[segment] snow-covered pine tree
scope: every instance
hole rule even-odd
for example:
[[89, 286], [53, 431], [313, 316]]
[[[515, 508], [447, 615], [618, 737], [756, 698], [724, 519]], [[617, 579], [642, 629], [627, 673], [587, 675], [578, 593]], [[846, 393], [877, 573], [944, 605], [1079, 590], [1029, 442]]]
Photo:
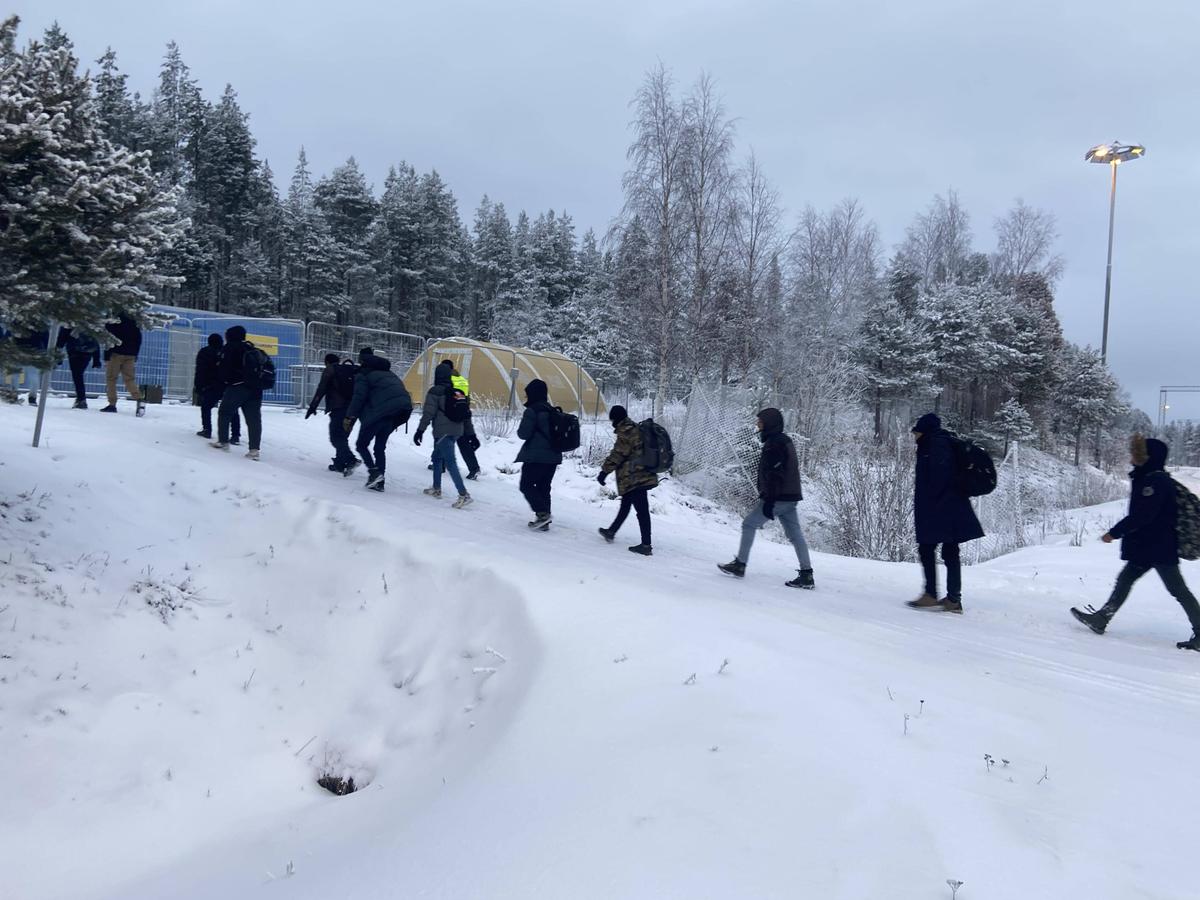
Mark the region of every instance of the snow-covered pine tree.
[[1067, 341], [1060, 350], [1058, 388], [1055, 406], [1060, 433], [1072, 441], [1074, 448], [1074, 464], [1079, 466], [1082, 442], [1086, 433], [1103, 425], [1119, 406], [1117, 398], [1118, 386], [1097, 351], [1089, 347], [1082, 348]]
[[1031, 440], [1037, 435], [1037, 428], [1031, 416], [1016, 399], [1010, 398], [999, 407], [985, 429], [986, 435], [1003, 446], [1002, 454], [1007, 455], [1011, 441], [1021, 442]]
[[463, 244], [463, 231], [454, 196], [437, 171], [433, 170], [421, 177], [418, 188], [420, 201], [420, 238], [417, 268], [421, 272], [417, 287], [416, 311], [419, 317], [414, 322], [417, 334], [436, 336], [454, 335], [462, 330], [463, 313], [466, 306], [466, 292], [463, 280], [467, 249]]
[[412, 166], [402, 162], [389, 170], [375, 221], [369, 235], [371, 265], [374, 269], [375, 308], [385, 311], [389, 329], [410, 333], [414, 332], [417, 317], [415, 307], [418, 281], [421, 276], [419, 257], [421, 234], [421, 207], [418, 178]]
[[[144, 155], [113, 145], [101, 132], [89, 80], [79, 73], [68, 42], [55, 49], [33, 41], [22, 51], [16, 50], [17, 17], [0, 23], [0, 143], [0, 320], [17, 337], [44, 330], [51, 321], [109, 342], [104, 326], [123, 310], [149, 324], [146, 309], [154, 288], [165, 280], [156, 267], [155, 259], [183, 230], [172, 192], [161, 190]], [[30, 357], [9, 340], [0, 341], [0, 368]]]
[[149, 149], [151, 144], [152, 126], [149, 107], [142, 103], [136, 94], [131, 96], [127, 82], [127, 76], [119, 70], [115, 52], [110, 48], [96, 62], [100, 69], [93, 80], [97, 109], [98, 122], [106, 137], [114, 143], [135, 151]]
[[476, 211], [472, 241], [472, 276], [468, 323], [470, 336], [481, 337], [490, 333], [498, 293], [502, 284], [512, 277], [514, 269], [512, 228], [503, 204], [494, 203], [485, 195]]
[[882, 442], [885, 432], [883, 416], [885, 406], [899, 402], [918, 402], [933, 394], [934, 373], [937, 366], [934, 344], [923, 320], [906, 314], [900, 297], [889, 294], [874, 302], [864, 313], [854, 346], [854, 357], [861, 369], [868, 400], [873, 406], [875, 439]]
[[374, 276], [375, 270], [371, 263], [370, 232], [378, 211], [378, 205], [354, 157], [350, 157], [345, 164], [334, 169], [332, 173], [318, 182], [314, 190], [314, 201], [328, 222], [333, 243], [335, 275], [343, 285], [349, 303], [348, 320], [353, 324], [372, 327], [388, 327], [387, 314], [376, 305]]
[[302, 147], [283, 209], [284, 256], [286, 263], [284, 294], [285, 308], [290, 316], [310, 320], [339, 323], [348, 306], [348, 299], [335, 271], [335, 246], [328, 223], [315, 202], [314, 191], [305, 151]]

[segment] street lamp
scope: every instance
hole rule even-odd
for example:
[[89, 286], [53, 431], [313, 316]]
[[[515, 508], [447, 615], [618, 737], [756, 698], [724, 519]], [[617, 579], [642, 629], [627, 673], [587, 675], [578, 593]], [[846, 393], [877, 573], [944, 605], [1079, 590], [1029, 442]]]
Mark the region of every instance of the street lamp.
[[1110, 212], [1109, 225], [1101, 356], [1106, 364], [1111, 286], [1112, 254], [1113, 246], [1117, 168], [1121, 162], [1139, 159], [1145, 154], [1145, 148], [1140, 145], [1124, 145], [1117, 141], [1092, 147], [1085, 155], [1085, 160], [1091, 163], [1108, 164], [1111, 168]]

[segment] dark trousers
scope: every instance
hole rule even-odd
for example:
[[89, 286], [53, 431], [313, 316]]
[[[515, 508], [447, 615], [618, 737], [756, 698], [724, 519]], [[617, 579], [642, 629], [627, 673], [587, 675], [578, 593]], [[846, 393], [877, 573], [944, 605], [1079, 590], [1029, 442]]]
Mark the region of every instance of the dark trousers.
[[[942, 543], [942, 559], [947, 569], [947, 596], [961, 600], [961, 565], [959, 543]], [[937, 544], [919, 544], [919, 555], [923, 570], [925, 583], [925, 592], [931, 596], [938, 597], [937, 582], [936, 555]]]
[[1189, 620], [1196, 635], [1200, 635], [1200, 605], [1187, 587], [1178, 564], [1154, 566], [1128, 561], [1118, 576], [1114, 589], [1109, 599], [1100, 611], [1107, 619], [1111, 619], [1124, 603], [1136, 581], [1152, 569], [1157, 572], [1168, 591], [1182, 607]]
[[344, 422], [346, 406], [329, 410], [329, 440], [335, 451], [334, 464], [343, 469], [355, 461], [349, 446], [349, 436], [344, 427]]
[[472, 474], [480, 471], [479, 465], [473, 444], [473, 439], [467, 435], [463, 435], [456, 440], [457, 448], [465, 463], [468, 470], [468, 474]]
[[620, 508], [609, 530], [615, 534], [621, 527], [625, 521], [632, 506], [635, 511], [641, 535], [641, 543], [645, 545], [651, 545], [651, 521], [648, 498], [648, 489], [644, 487], [629, 491], [621, 497]]
[[[212, 411], [219, 406], [224, 394], [224, 387], [216, 386], [203, 389], [199, 391], [199, 397], [202, 425], [202, 431], [207, 435], [212, 435]], [[235, 414], [231, 422], [231, 432], [233, 441], [240, 440], [240, 418]]]
[[84, 374], [95, 355], [91, 353], [80, 354], [68, 352], [68, 360], [74, 386], [76, 401], [86, 401], [86, 392], [84, 378]]
[[[365, 425], [360, 424], [358, 437], [356, 443], [356, 449], [369, 470], [377, 470], [382, 474], [386, 469], [386, 445], [391, 434], [395, 431], [396, 423], [392, 418], [387, 417]], [[372, 441], [373, 445], [374, 457], [372, 453]]]
[[520, 482], [520, 490], [534, 513], [551, 513], [551, 486], [557, 468], [557, 464], [547, 463], [524, 462], [522, 466]]
[[249, 437], [249, 450], [260, 450], [262, 427], [261, 411], [262, 401], [262, 390], [243, 384], [236, 384], [226, 387], [218, 409], [218, 440], [222, 443], [229, 442], [231, 422], [236, 422], [239, 411], [246, 421]]

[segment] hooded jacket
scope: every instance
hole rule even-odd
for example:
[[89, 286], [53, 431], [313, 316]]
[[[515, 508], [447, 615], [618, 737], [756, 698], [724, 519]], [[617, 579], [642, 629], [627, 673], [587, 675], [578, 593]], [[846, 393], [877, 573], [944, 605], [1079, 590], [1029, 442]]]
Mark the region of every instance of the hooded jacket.
[[124, 355], [136, 357], [140, 351], [142, 340], [142, 332], [134, 320], [126, 314], [121, 314], [118, 322], [106, 324], [105, 329], [118, 340], [118, 344], [105, 352], [105, 360], [114, 355]]
[[1135, 436], [1133, 450], [1135, 458], [1143, 456], [1145, 461], [1135, 466], [1129, 474], [1131, 481], [1131, 492], [1128, 514], [1109, 530], [1112, 537], [1121, 539], [1121, 558], [1126, 561], [1151, 566], [1178, 564], [1178, 539], [1176, 527], [1177, 512], [1175, 484], [1165, 470], [1169, 447], [1164, 442], [1154, 439], [1143, 440]]
[[434, 373], [434, 384], [425, 395], [421, 419], [417, 429], [418, 433], [423, 433], [431, 424], [435, 441], [447, 436], [458, 438], [464, 434], [464, 423], [451, 420], [445, 414], [446, 400], [452, 389], [452, 367], [443, 363], [437, 366]]
[[555, 448], [551, 441], [550, 412], [552, 408], [548, 400], [548, 388], [545, 382], [539, 379], [534, 379], [525, 388], [526, 400], [525, 409], [517, 432], [518, 436], [524, 443], [516, 458], [516, 462], [523, 462], [559, 465], [562, 461], [562, 453]]
[[219, 369], [219, 374], [224, 385], [229, 386], [244, 384], [248, 376], [245, 369], [245, 357], [251, 346], [246, 340], [246, 329], [241, 326], [231, 326], [226, 332], [225, 344], [221, 354]]
[[983, 537], [984, 533], [968, 497], [959, 490], [956, 484], [956, 467], [955, 450], [952, 435], [940, 428], [940, 420], [930, 414], [920, 420], [914, 431], [921, 434], [916, 451], [914, 494], [914, 521], [917, 544], [963, 543]]
[[361, 357], [359, 370], [354, 381], [354, 391], [345, 414], [347, 418], [358, 419], [362, 428], [368, 427], [386, 418], [394, 418], [407, 411], [411, 412], [412, 406], [411, 398], [399, 377], [391, 371], [390, 361], [385, 357], [369, 354]]
[[223, 345], [223, 341], [218, 334], [211, 334], [206, 345], [198, 351], [195, 364], [194, 387], [196, 391], [203, 392], [219, 388], [224, 386], [219, 371]]
[[763, 446], [758, 469], [757, 485], [760, 498], [765, 502], [797, 502], [802, 500], [802, 489], [797, 456], [794, 444], [784, 431], [784, 420], [780, 409], [766, 408], [758, 413], [758, 419], [764, 424], [759, 436]]

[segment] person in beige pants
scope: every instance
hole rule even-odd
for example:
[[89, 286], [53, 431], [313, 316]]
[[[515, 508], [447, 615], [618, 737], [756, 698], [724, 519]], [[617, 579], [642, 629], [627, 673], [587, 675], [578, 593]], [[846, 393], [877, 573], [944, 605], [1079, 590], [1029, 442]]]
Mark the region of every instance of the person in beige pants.
[[100, 411], [113, 413], [117, 412], [117, 379], [119, 374], [123, 379], [126, 389], [132, 400], [141, 401], [140, 392], [136, 380], [135, 365], [142, 339], [142, 332], [132, 318], [122, 313], [118, 322], [107, 324], [106, 329], [120, 342], [106, 353], [106, 389], [108, 405]]

